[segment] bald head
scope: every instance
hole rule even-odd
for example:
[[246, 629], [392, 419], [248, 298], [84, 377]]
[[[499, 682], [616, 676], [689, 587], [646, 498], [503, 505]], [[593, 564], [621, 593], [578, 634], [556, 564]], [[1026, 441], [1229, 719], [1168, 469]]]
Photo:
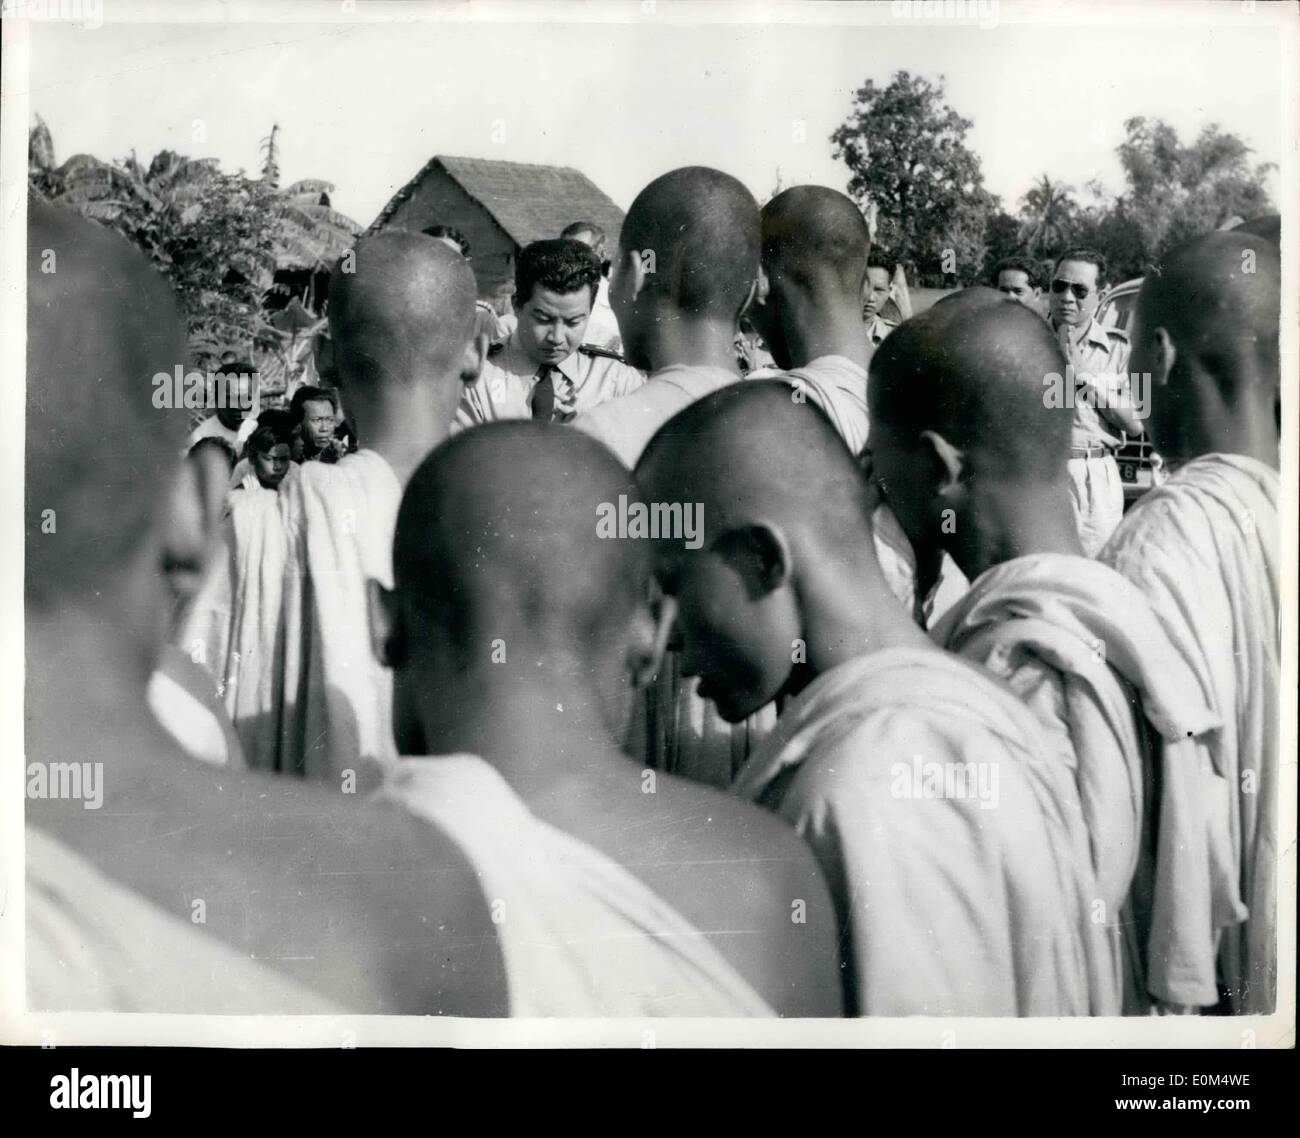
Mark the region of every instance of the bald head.
[[[869, 608], [872, 595], [882, 599], [881, 611], [898, 607], [888, 595], [872, 548], [868, 491], [854, 459], [826, 415], [780, 381], [753, 381], [724, 387], [680, 412], [658, 432], [637, 463], [636, 478], [651, 503], [683, 503], [703, 512], [699, 549], [668, 541], [656, 542], [657, 570], [663, 589], [676, 598], [683, 674], [700, 676], [699, 695], [714, 702], [722, 718], [736, 723], [781, 694], [793, 694], [832, 649], [820, 633], [836, 623], [827, 614]], [[802, 658], [791, 649], [807, 637], [808, 653]]]
[[1212, 451], [1243, 453], [1275, 462], [1280, 416], [1279, 326], [1280, 312], [1280, 249], [1271, 240], [1238, 229], [1208, 234], [1183, 247], [1146, 275], [1138, 300], [1133, 331], [1132, 370], [1152, 376], [1153, 389], [1150, 432], [1158, 449], [1174, 462]]
[[636, 466], [635, 476], [645, 495], [653, 501], [700, 502], [704, 508], [704, 546], [730, 528], [762, 517], [777, 518], [789, 526], [803, 529], [825, 549], [844, 541], [851, 545], [870, 531], [862, 478], [857, 464], [828, 417], [781, 381], [753, 381], [723, 388], [695, 402], [668, 421], [652, 439]]
[[638, 194], [629, 210], [620, 235], [620, 254], [654, 252], [655, 270], [647, 279], [647, 293], [689, 317], [734, 321], [749, 295], [758, 270], [760, 231], [757, 202], [736, 178], [708, 167], [685, 167], [656, 178]]
[[[178, 467], [186, 432], [187, 411], [154, 404], [157, 392], [170, 393], [174, 368], [186, 365], [185, 328], [171, 290], [137, 250], [108, 229], [33, 196], [29, 203], [26, 476], [26, 580], [29, 600], [39, 605], [62, 597], [85, 599], [118, 580], [152, 529]], [[154, 387], [153, 377], [161, 372], [169, 381], [165, 388]]]
[[842, 355], [866, 365], [867, 343], [861, 325], [861, 298], [870, 250], [870, 232], [857, 206], [846, 195], [819, 185], [795, 186], [772, 199], [762, 210], [762, 264], [767, 283], [749, 314], [781, 368], [799, 367], [822, 355]]
[[467, 660], [489, 660], [488, 637], [504, 636], [509, 629], [545, 643], [566, 645], [584, 653], [600, 646], [607, 631], [626, 621], [635, 603], [646, 599], [651, 557], [645, 541], [602, 539], [597, 528], [601, 505], [640, 500], [628, 472], [604, 446], [583, 433], [527, 421], [489, 423], [458, 435], [434, 451], [414, 473], [404, 493], [397, 521], [394, 549], [396, 592], [413, 613], [440, 628]]
[[954, 294], [900, 325], [877, 349], [870, 366], [868, 390], [873, 452], [883, 450], [882, 435], [904, 450], [914, 448], [924, 431], [933, 431], [966, 453], [976, 473], [989, 472], [1004, 480], [1036, 481], [1063, 477], [1069, 453], [1073, 409], [1064, 396], [1066, 363], [1046, 323], [1032, 312], [988, 288], [970, 288]]
[[340, 260], [331, 277], [329, 318], [334, 360], [342, 388], [375, 397], [387, 383], [406, 384], [422, 380], [443, 381], [457, 378], [465, 349], [474, 331], [476, 288], [474, 275], [466, 260], [440, 239], [393, 229], [362, 239]]
[[1240, 381], [1277, 380], [1280, 297], [1280, 259], [1278, 246], [1268, 239], [1239, 229], [1209, 234], [1181, 248], [1145, 278], [1137, 303], [1137, 318], [1141, 329], [1166, 328], [1178, 349], [1197, 359], [1228, 387]]
[[1257, 236], [1262, 237], [1280, 247], [1281, 241], [1281, 222], [1280, 215], [1274, 214], [1263, 216], [1248, 220], [1235, 227], [1234, 232], [1251, 234]]
[[772, 199], [762, 210], [762, 261], [769, 274], [787, 274], [805, 287], [825, 289], [831, 284], [858, 303], [870, 251], [870, 235], [866, 222], [857, 206], [846, 195], [823, 186], [805, 185], [790, 188]]

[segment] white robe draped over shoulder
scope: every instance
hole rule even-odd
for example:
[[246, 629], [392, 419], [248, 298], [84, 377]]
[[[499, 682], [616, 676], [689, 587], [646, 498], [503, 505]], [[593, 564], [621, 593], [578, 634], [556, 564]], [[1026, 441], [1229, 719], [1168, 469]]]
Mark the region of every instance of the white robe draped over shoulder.
[[1190, 874], [1203, 876], [1209, 849], [1205, 840], [1189, 845], [1175, 824], [1153, 833], [1156, 806], [1149, 788], [1199, 774], [1199, 792], [1210, 799], [1227, 793], [1223, 782], [1214, 778], [1208, 759], [1209, 736], [1220, 724], [1194, 676], [1139, 591], [1110, 567], [1080, 556], [1041, 554], [1015, 558], [988, 569], [931, 632], [937, 644], [982, 666], [1007, 683], [1035, 714], [1075, 783], [1089, 836], [1090, 865], [1097, 878], [1099, 906], [1095, 913], [1113, 935], [1115, 977], [1124, 981], [1126, 1010], [1137, 1014], [1149, 1008], [1148, 991], [1165, 1002], [1214, 1004], [1212, 937], [1220, 924], [1238, 922], [1245, 913], [1230, 907], [1218, 913], [1179, 911], [1180, 884]]
[[1276, 1001], [1276, 915], [1280, 741], [1279, 476], [1277, 470], [1244, 456], [1211, 453], [1180, 466], [1163, 485], [1149, 492], [1132, 508], [1099, 556], [1133, 583], [1145, 597], [1223, 724], [1210, 738], [1209, 754], [1213, 774], [1224, 783], [1223, 817], [1198, 818], [1208, 801], [1180, 782], [1166, 786], [1161, 816], [1185, 820], [1188, 827], [1228, 828], [1228, 849], [1221, 854], [1211, 845], [1212, 858], [1227, 857], [1226, 866], [1210, 859], [1201, 878], [1184, 883], [1179, 903], [1193, 911], [1215, 911], [1244, 902], [1249, 918], [1220, 934], [1217, 972], [1233, 1012], [1270, 1013]]
[[59, 841], [30, 825], [26, 832], [27, 987], [29, 1008], [51, 1011], [191, 1013], [208, 1015], [299, 1014], [336, 1014], [348, 1010], [241, 953], [190, 923], [187, 905], [180, 914], [171, 913], [102, 874], [94, 865]]
[[967, 662], [929, 646], [887, 649], [851, 660], [820, 675], [786, 707], [772, 734], [740, 774], [734, 790], [783, 816], [809, 841], [828, 880], [842, 928], [847, 1007], [858, 1015], [1066, 1016], [1111, 1013], [1114, 999], [1097, 1002], [1109, 975], [1109, 946], [1085, 910], [1096, 888], [1085, 856], [1087, 837], [1072, 780], [1052, 753], [1032, 715], [1006, 687]]
[[399, 759], [375, 797], [397, 803], [451, 835], [477, 871], [486, 903], [492, 907], [508, 978], [510, 1015], [525, 1017], [572, 1016], [767, 1016], [775, 1014], [698, 930], [631, 873], [602, 852], [538, 819], [498, 772], [485, 761], [470, 754]]

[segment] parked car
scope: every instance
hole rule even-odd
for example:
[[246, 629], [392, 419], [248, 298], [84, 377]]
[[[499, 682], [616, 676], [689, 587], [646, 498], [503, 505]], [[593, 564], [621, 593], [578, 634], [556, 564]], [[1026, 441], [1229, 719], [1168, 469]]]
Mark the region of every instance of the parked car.
[[1125, 509], [1164, 479], [1164, 469], [1162, 460], [1148, 439], [1142, 436], [1135, 440], [1127, 440], [1116, 450], [1115, 455], [1123, 487]]
[[1095, 318], [1104, 327], [1114, 327], [1127, 333], [1131, 332], [1132, 321], [1137, 297], [1143, 278], [1139, 277], [1120, 283], [1107, 290], [1099, 304]]
[[[1134, 440], [1127, 440], [1117, 450], [1115, 455], [1123, 485], [1126, 509], [1162, 479], [1163, 469], [1160, 458], [1147, 438], [1143, 437]], [[1131, 334], [1136, 301], [1142, 282], [1140, 277], [1119, 283], [1109, 289], [1102, 298], [1097, 310], [1096, 318], [1103, 327], [1112, 327]]]

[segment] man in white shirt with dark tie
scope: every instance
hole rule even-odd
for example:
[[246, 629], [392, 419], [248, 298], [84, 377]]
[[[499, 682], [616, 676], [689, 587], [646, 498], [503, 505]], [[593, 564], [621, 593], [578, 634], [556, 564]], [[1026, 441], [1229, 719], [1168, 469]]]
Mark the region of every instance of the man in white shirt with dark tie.
[[517, 258], [515, 303], [519, 323], [508, 341], [489, 355], [478, 383], [466, 388], [456, 417], [455, 430], [495, 420], [532, 418], [564, 423], [608, 400], [638, 389], [644, 381], [644, 374], [625, 364], [619, 355], [583, 342], [601, 274], [600, 262], [590, 248], [572, 239], [539, 240], [523, 249]]

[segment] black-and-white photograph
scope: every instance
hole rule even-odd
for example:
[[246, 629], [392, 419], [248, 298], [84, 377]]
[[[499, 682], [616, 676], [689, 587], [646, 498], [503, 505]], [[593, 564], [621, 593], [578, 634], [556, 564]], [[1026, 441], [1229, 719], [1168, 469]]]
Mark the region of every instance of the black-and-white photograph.
[[[577, 1046], [951, 1045], [1294, 1047], [1297, 4], [931, 2], [265, 3], [4, 0], [5, 459], [13, 526], [6, 546], [5, 848], [6, 1040], [17, 1043], [363, 1046], [402, 1042]], [[74, 1072], [50, 1105], [87, 1106]]]

